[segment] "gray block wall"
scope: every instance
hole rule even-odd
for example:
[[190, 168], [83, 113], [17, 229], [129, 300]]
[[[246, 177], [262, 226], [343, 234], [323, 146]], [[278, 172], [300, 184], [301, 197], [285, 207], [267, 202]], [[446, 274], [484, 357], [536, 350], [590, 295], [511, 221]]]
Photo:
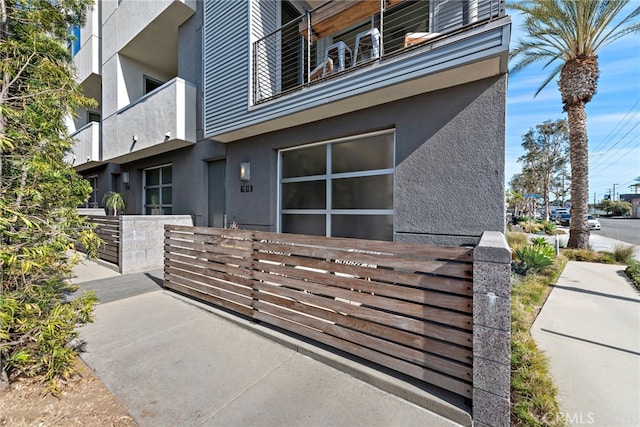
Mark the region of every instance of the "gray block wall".
[[493, 427], [510, 425], [510, 350], [511, 328], [510, 302], [511, 294], [510, 273], [511, 253], [503, 233], [485, 231], [474, 251], [473, 290], [473, 319], [474, 323], [473, 344], [473, 418], [475, 426], [489, 426]]
[[122, 274], [162, 268], [164, 264], [164, 224], [193, 226], [192, 216], [186, 215], [130, 216], [124, 215], [119, 217], [120, 221], [120, 264], [119, 269]]

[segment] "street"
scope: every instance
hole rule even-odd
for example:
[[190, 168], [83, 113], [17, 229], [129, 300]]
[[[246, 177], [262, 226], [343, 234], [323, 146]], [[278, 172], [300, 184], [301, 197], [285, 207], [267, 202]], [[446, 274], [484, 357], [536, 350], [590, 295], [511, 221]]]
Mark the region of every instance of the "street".
[[640, 220], [636, 219], [608, 218], [599, 218], [599, 222], [601, 223], [601, 230], [597, 231], [591, 231], [592, 234], [596, 234], [633, 244], [640, 245]]

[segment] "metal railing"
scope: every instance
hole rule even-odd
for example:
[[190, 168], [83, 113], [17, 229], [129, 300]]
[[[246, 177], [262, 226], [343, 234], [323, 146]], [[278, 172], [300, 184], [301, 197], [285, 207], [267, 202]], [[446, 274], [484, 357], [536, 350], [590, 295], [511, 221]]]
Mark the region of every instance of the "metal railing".
[[361, 0], [357, 1], [330, 1], [294, 19], [254, 43], [253, 50], [253, 103], [260, 103], [310, 84], [359, 68], [373, 62], [431, 42], [466, 28], [504, 16], [505, 6], [504, 0]]

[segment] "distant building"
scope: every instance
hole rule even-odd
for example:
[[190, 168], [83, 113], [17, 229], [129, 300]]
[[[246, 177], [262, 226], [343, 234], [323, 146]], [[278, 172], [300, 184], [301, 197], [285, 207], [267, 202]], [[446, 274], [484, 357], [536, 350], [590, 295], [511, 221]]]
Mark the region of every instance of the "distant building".
[[619, 194], [619, 200], [624, 201], [631, 203], [632, 207], [630, 214], [631, 218], [640, 218], [640, 194], [629, 193], [631, 194]]

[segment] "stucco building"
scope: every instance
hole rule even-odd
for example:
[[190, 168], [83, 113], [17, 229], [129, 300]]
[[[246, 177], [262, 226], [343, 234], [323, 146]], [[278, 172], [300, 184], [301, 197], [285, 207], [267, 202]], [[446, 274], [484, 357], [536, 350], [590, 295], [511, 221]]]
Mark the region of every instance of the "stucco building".
[[345, 2], [249, 0], [225, 1], [163, 0], [102, 0], [95, 5], [72, 48], [84, 94], [99, 101], [96, 110], [82, 111], [69, 123], [78, 144], [68, 160], [96, 189], [88, 204], [98, 206], [105, 191], [120, 191], [127, 203], [126, 214], [189, 214], [197, 225], [223, 227], [235, 222], [241, 228], [333, 236], [460, 245], [477, 243], [482, 231], [504, 231], [504, 180], [505, 110], [510, 19], [505, 14], [502, 0], [370, 0]]

